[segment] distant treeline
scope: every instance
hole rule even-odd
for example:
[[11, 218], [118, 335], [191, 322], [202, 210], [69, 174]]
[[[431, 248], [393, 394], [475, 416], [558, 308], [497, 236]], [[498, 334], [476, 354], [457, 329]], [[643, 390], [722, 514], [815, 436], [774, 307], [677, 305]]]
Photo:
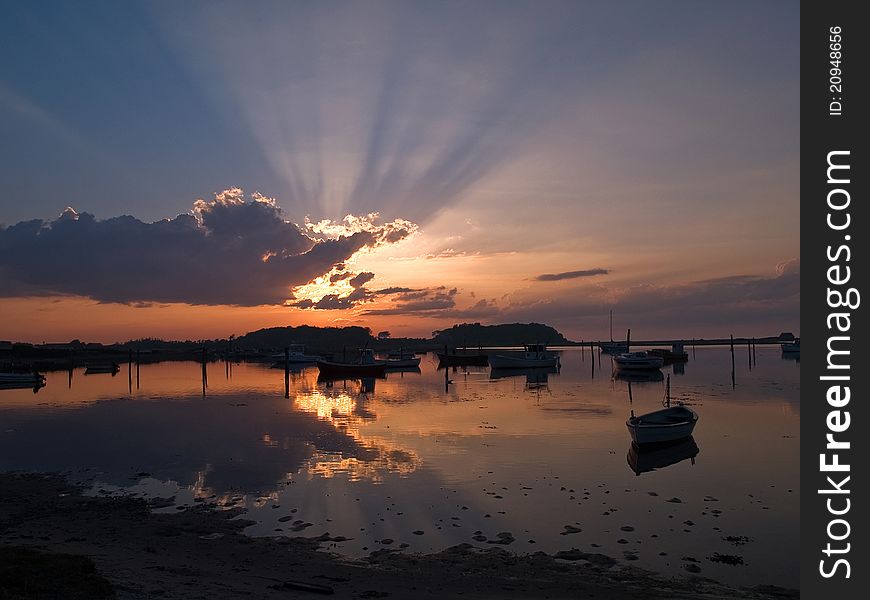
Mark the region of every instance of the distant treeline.
[[35, 356], [60, 358], [72, 354], [134, 353], [147, 354], [180, 354], [191, 355], [204, 349], [209, 353], [228, 353], [277, 351], [291, 344], [301, 344], [313, 352], [323, 352], [370, 347], [380, 349], [404, 348], [411, 349], [431, 349], [444, 347], [512, 346], [530, 343], [571, 344], [564, 336], [550, 326], [534, 323], [524, 324], [518, 323], [486, 326], [479, 323], [456, 324], [452, 328], [433, 332], [432, 338], [392, 338], [387, 331], [374, 336], [370, 328], [357, 326], [337, 327], [295, 326], [266, 328], [225, 339], [170, 341], [153, 338], [144, 338], [106, 345], [75, 340], [61, 344], [36, 345], [19, 343], [6, 345], [6, 350], [21, 358]]
[[479, 323], [467, 323], [455, 325], [448, 329], [434, 331], [432, 335], [432, 341], [439, 345], [446, 345], [452, 347], [501, 346], [513, 346], [531, 343], [542, 343], [550, 345], [564, 345], [573, 343], [551, 326], [537, 323], [517, 323], [493, 325], [483, 325]]

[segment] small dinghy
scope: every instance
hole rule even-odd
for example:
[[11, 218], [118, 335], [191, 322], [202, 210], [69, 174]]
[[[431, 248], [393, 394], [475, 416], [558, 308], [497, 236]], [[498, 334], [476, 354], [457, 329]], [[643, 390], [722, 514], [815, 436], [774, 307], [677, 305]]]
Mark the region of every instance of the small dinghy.
[[691, 436], [699, 417], [697, 413], [689, 407], [684, 405], [670, 406], [670, 375], [668, 375], [664, 400], [665, 408], [635, 417], [633, 409], [630, 418], [625, 422], [633, 441], [639, 445], [678, 441]]
[[639, 445], [645, 444], [666, 442], [678, 440], [691, 436], [699, 417], [695, 411], [688, 407], [680, 405], [666, 408], [639, 416], [632, 415], [626, 422], [628, 428], [633, 441]]

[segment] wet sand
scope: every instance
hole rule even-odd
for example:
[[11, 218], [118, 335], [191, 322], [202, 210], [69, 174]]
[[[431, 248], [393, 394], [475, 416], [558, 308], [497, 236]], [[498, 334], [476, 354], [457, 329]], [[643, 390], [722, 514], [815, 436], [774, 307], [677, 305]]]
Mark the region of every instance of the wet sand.
[[[501, 548], [461, 544], [436, 554], [416, 555], [381, 549], [362, 559], [346, 559], [329, 552], [329, 538], [252, 538], [241, 533], [246, 524], [238, 509], [222, 511], [203, 505], [169, 514], [152, 512], [153, 505], [137, 497], [85, 497], [82, 489], [55, 475], [15, 474], [0, 474], [0, 548], [30, 556], [27, 550], [38, 550], [43, 560], [46, 553], [87, 557], [96, 567], [96, 575], [108, 581], [116, 598], [310, 598], [329, 593], [338, 598], [605, 598], [617, 600], [632, 598], [797, 598], [797, 591], [768, 587], [738, 590], [701, 577], [665, 578], [640, 569], [623, 566], [607, 556], [576, 551], [561, 554], [562, 560], [541, 552], [517, 557]], [[17, 574], [13, 569], [0, 584], [9, 587]]]

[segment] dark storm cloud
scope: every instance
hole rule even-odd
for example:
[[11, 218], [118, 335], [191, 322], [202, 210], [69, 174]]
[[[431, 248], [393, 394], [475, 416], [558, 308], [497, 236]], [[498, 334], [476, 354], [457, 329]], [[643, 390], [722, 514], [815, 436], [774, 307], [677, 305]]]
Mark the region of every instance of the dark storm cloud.
[[601, 275], [609, 274], [609, 270], [600, 268], [595, 268], [593, 269], [564, 272], [553, 274], [543, 274], [536, 277], [535, 280], [540, 281], [556, 281]]
[[[277, 203], [257, 194], [247, 201], [239, 188], [217, 194], [213, 201], [197, 200], [191, 213], [148, 224], [128, 215], [101, 220], [87, 213], [78, 214], [69, 208], [55, 221], [30, 220], [0, 229], [0, 296], [57, 295], [79, 295], [105, 302], [131, 303], [154, 302], [244, 305], [280, 304], [292, 296], [290, 290], [328, 272], [364, 247], [373, 247], [403, 238], [409, 230], [389, 222], [380, 227], [368, 222], [367, 229], [316, 240], [294, 224], [285, 220]], [[368, 274], [357, 275], [363, 283]]]

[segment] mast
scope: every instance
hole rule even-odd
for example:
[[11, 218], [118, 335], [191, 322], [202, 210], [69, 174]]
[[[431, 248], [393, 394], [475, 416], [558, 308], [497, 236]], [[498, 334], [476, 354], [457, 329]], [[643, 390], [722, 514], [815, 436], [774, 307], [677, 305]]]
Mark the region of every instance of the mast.
[[610, 310], [610, 341], [613, 342], [613, 321], [612, 316], [613, 316], [612, 312], [614, 311]]

